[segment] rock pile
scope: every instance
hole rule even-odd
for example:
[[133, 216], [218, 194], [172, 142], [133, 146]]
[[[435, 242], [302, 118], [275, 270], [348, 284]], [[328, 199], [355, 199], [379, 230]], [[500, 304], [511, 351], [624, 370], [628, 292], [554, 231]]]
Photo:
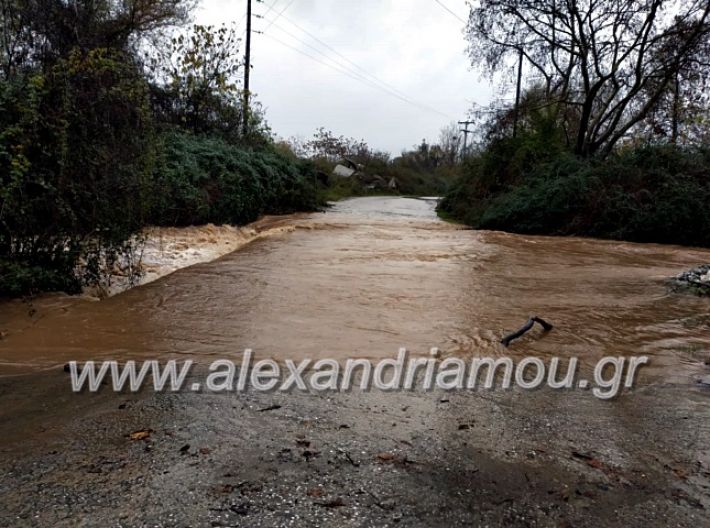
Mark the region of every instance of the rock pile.
[[674, 291], [680, 291], [693, 293], [704, 296], [710, 296], [710, 264], [705, 264], [682, 273], [676, 276], [671, 282], [671, 286]]

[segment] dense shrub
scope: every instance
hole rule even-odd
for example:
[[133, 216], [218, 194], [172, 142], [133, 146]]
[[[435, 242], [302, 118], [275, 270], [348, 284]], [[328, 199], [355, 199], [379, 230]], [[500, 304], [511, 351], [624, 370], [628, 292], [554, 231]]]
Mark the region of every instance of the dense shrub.
[[277, 214], [316, 209], [315, 168], [308, 162], [295, 161], [272, 149], [251, 150], [231, 145], [219, 139], [192, 135], [182, 132], [169, 132], [162, 139], [152, 184], [151, 222], [160, 225], [185, 225], [211, 222], [241, 224], [255, 220], [259, 215], [267, 213]]
[[442, 210], [475, 227], [533, 234], [581, 235], [646, 242], [675, 243], [710, 247], [710, 148], [686, 148], [656, 145], [624, 150], [603, 160], [597, 159], [583, 160], [566, 153], [556, 153], [507, 184], [494, 185], [486, 168], [485, 154], [470, 163], [464, 176], [442, 203]]
[[315, 171], [311, 165], [276, 153], [259, 104], [252, 99], [250, 111], [245, 113], [243, 93], [238, 84], [241, 55], [236, 31], [200, 25], [169, 40], [161, 30], [185, 22], [195, 2], [146, 0], [137, 11], [133, 3], [89, 2], [58, 3], [50, 12], [32, 2], [9, 2], [3, 9], [4, 45], [0, 51], [0, 297], [55, 290], [77, 292], [83, 284], [107, 284], [116, 265], [133, 280], [135, 271], [135, 235], [149, 222], [172, 225], [209, 222], [241, 224], [256, 219], [261, 213], [282, 213], [316, 208]]
[[88, 52], [74, 51], [43, 72], [38, 71], [0, 81], [0, 240], [0, 295], [58, 289], [76, 291], [80, 279], [73, 274], [79, 257], [91, 262], [114, 254], [128, 237], [144, 223], [146, 186], [152, 159], [152, 127], [145, 82], [138, 70], [121, 52], [107, 49], [95, 49]]
[[73, 259], [69, 258], [59, 259], [54, 259], [44, 262], [38, 260], [28, 261], [0, 259], [0, 296], [16, 297], [28, 294], [34, 294], [47, 291], [63, 291], [69, 293], [79, 293], [81, 284], [74, 272]]

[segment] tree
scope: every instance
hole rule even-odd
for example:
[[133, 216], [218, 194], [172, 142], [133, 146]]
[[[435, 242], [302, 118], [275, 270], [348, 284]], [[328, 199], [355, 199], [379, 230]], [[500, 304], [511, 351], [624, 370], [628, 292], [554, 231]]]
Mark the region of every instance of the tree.
[[312, 157], [322, 158], [330, 162], [337, 162], [344, 158], [350, 158], [359, 163], [367, 163], [371, 158], [376, 157], [381, 154], [372, 151], [364, 140], [358, 140], [341, 135], [337, 137], [333, 132], [321, 127], [314, 134], [313, 138], [306, 143], [305, 147], [310, 153]]
[[132, 259], [131, 237], [145, 222], [150, 173], [155, 155], [155, 138], [148, 86], [135, 52], [137, 43], [153, 32], [184, 20], [191, 3], [184, 0], [0, 0], [0, 174], [0, 295], [31, 292], [40, 289], [75, 291], [80, 285], [76, 270], [83, 269], [82, 279], [95, 282], [100, 268], [108, 271], [119, 258]]
[[99, 48], [127, 51], [142, 38], [161, 29], [184, 23], [195, 4], [193, 0], [0, 0], [0, 20], [3, 32], [2, 38], [3, 68], [7, 74], [21, 66], [47, 66], [77, 48], [83, 51]]
[[159, 109], [165, 119], [190, 130], [195, 133], [204, 133], [208, 131], [218, 131], [229, 137], [238, 136], [238, 129], [242, 116], [241, 91], [239, 87], [239, 75], [242, 65], [239, 47], [240, 41], [235, 27], [194, 25], [189, 32], [173, 36], [169, 45], [159, 50], [149, 61], [158, 85], [162, 86], [162, 93], [158, 94]]
[[456, 162], [458, 157], [461, 144], [461, 136], [462, 134], [459, 129], [459, 125], [454, 121], [441, 129], [439, 136], [439, 146], [442, 150], [445, 163], [453, 166]]
[[616, 144], [639, 126], [675, 88], [676, 81], [685, 83], [686, 90], [706, 76], [710, 62], [708, 51], [710, 36], [710, 3], [705, 0], [674, 1], [654, 0], [481, 0], [471, 10], [467, 31], [470, 57], [474, 63], [484, 65], [492, 75], [508, 62], [522, 55], [528, 68], [541, 79], [548, 103], [559, 107], [574, 152], [582, 156], [610, 153]]

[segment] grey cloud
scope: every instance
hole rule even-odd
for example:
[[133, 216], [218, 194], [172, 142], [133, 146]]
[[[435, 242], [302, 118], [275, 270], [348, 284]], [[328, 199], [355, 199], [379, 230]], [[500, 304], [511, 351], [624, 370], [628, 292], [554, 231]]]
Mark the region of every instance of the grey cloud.
[[[283, 137], [295, 136], [308, 137], [321, 125], [339, 134], [365, 139], [371, 146], [396, 154], [426, 138], [435, 141], [441, 128], [452, 120], [464, 118], [472, 102], [487, 103], [493, 91], [477, 72], [471, 70], [465, 52], [462, 23], [431, 0], [294, 0], [282, 18], [269, 28], [266, 35], [254, 35], [252, 87], [267, 110], [267, 119], [276, 133]], [[322, 65], [275, 41], [274, 37], [324, 62], [330, 61], [283, 31], [287, 30], [350, 68], [349, 64], [290, 24], [291, 19], [373, 75], [391, 85], [419, 104], [434, 108], [443, 115], [408, 104], [382, 91], [363, 84]], [[203, 0], [195, 20], [202, 23], [219, 23], [242, 20], [245, 1]], [[459, 0], [441, 0], [464, 18], [467, 10], [464, 2]], [[265, 20], [273, 19], [291, 0], [277, 0]], [[275, 0], [266, 0], [264, 4], [255, 2], [254, 12], [264, 14]], [[255, 29], [262, 30], [269, 24], [263, 20], [254, 20]]]

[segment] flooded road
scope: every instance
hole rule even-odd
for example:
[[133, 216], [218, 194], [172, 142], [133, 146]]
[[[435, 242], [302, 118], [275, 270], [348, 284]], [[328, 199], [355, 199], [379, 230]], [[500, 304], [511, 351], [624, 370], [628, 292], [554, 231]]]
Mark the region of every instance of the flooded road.
[[604, 355], [648, 355], [652, 360], [647, 376], [688, 383], [710, 354], [710, 304], [704, 299], [668, 294], [663, 279], [710, 259], [710, 251], [668, 246], [570, 238], [535, 237], [469, 230], [438, 220], [432, 200], [380, 197], [355, 199], [339, 203], [326, 213], [278, 219], [296, 230], [264, 238], [218, 260], [183, 269], [167, 277], [100, 302], [60, 297], [28, 303], [4, 303], [0, 312], [0, 373], [9, 374], [55, 367], [71, 360], [161, 359], [188, 356], [202, 363], [217, 358], [237, 358], [245, 348], [252, 348], [259, 357], [286, 358], [393, 357], [401, 346], [416, 354], [426, 354], [430, 347], [439, 347], [446, 356], [497, 355], [506, 351], [497, 342], [508, 332], [518, 328], [531, 313], [547, 318], [556, 329], [545, 337], [533, 332], [512, 346], [513, 353], [546, 357], [575, 355], [590, 362]]
[[[215, 261], [193, 266], [100, 302], [61, 296], [0, 305], [0, 403], [0, 526], [320, 526], [337, 528], [374, 526], [627, 527], [706, 527], [710, 498], [710, 391], [695, 381], [708, 373], [710, 353], [710, 300], [667, 293], [664, 279], [710, 259], [709, 250], [570, 238], [533, 237], [470, 230], [437, 220], [433, 201], [398, 198], [362, 198], [340, 202], [326, 213], [268, 219], [283, 228]], [[649, 355], [636, 387], [613, 400], [598, 400], [587, 391], [533, 390], [280, 392], [211, 393], [207, 392], [73, 393], [61, 366], [65, 361], [188, 358], [204, 365], [217, 358], [238, 359], [246, 347], [262, 358], [393, 358], [400, 346], [422, 355], [435, 345], [447, 356], [578, 356], [588, 367], [602, 355]], [[532, 331], [505, 350], [497, 341], [519, 327], [533, 313], [556, 325], [550, 334]], [[131, 440], [136, 430], [148, 437]]]

